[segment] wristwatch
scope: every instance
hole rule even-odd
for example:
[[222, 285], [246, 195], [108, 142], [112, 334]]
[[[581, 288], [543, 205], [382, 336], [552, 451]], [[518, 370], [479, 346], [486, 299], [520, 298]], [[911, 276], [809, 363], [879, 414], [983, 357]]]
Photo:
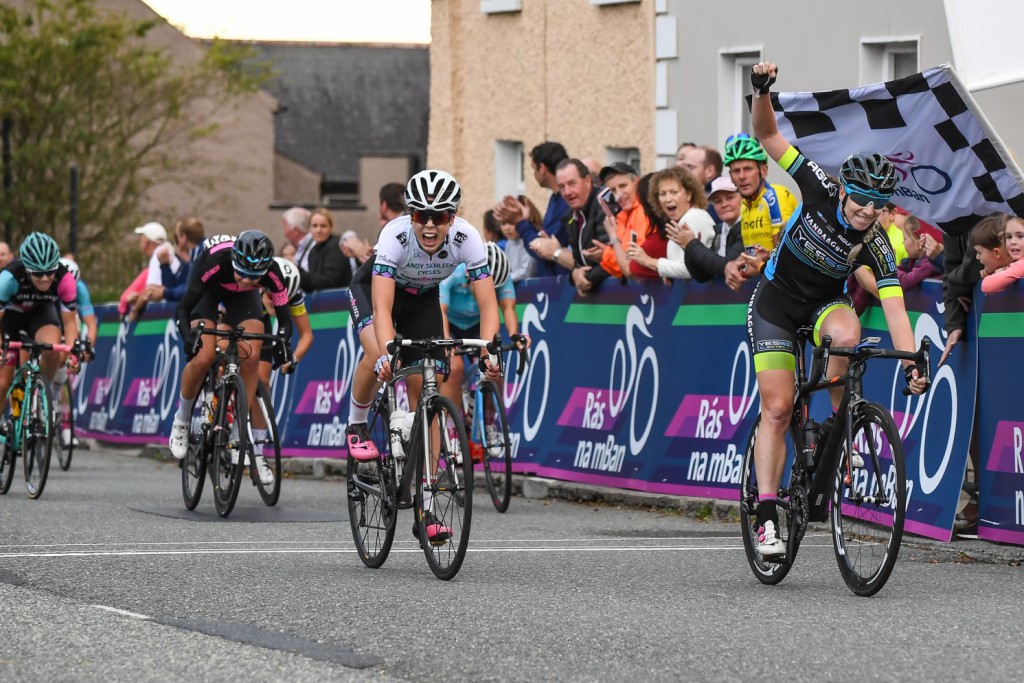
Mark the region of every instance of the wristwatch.
[[552, 256], [552, 260], [557, 262], [559, 257], [563, 250], [562, 248], [558, 248], [553, 252]]

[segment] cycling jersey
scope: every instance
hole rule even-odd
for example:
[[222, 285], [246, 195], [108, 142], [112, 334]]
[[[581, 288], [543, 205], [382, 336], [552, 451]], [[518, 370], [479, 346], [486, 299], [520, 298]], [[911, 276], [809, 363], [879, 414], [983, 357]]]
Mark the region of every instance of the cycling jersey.
[[460, 264], [466, 264], [469, 279], [474, 281], [490, 276], [485, 246], [478, 230], [462, 218], [455, 218], [440, 249], [433, 256], [422, 250], [415, 235], [410, 215], [402, 215], [387, 224], [379, 235], [372, 274], [395, 279], [397, 288], [413, 294], [437, 287]]
[[744, 198], [741, 205], [741, 231], [744, 247], [759, 245], [770, 251], [774, 244], [774, 237], [780, 232], [795, 210], [798, 202], [791, 192], [784, 186], [777, 186], [765, 183], [756, 197], [751, 200]]
[[778, 162], [798, 183], [803, 201], [786, 226], [778, 247], [774, 250], [765, 270], [765, 278], [799, 301], [821, 301], [845, 292], [847, 276], [859, 265], [868, 265], [876, 277], [880, 299], [903, 295], [896, 273], [896, 262], [891, 243], [884, 230], [857, 230], [850, 225], [842, 214], [838, 185], [817, 165], [791, 146]]
[[[460, 329], [467, 330], [479, 324], [480, 314], [479, 307], [470, 287], [465, 264], [460, 264], [453, 273], [440, 284], [440, 303], [447, 307], [447, 316], [450, 323]], [[497, 299], [515, 299], [516, 294], [513, 283], [509, 277], [497, 291]]]
[[268, 270], [261, 279], [252, 286], [241, 287], [235, 280], [232, 254], [235, 238], [229, 235], [219, 235], [207, 239], [204, 243], [204, 249], [192, 266], [186, 291], [175, 312], [176, 323], [183, 340], [190, 336], [190, 323], [192, 319], [217, 320], [217, 306], [223, 303], [225, 311], [223, 321], [229, 325], [235, 326], [246, 320], [260, 320], [263, 314], [259, 288], [264, 288], [270, 295], [278, 319], [279, 329], [285, 338], [290, 338], [292, 327], [288, 295], [284, 277], [278, 264], [272, 261]]
[[45, 291], [38, 290], [34, 285], [28, 272], [20, 260], [13, 260], [0, 274], [0, 305], [4, 310], [27, 313], [47, 307], [59, 306], [61, 311], [75, 311], [77, 295], [76, 280], [64, 264], [59, 264], [49, 289]]
[[76, 302], [79, 315], [83, 318], [95, 314], [94, 308], [91, 299], [91, 295], [88, 288], [84, 282], [79, 279], [76, 288]]

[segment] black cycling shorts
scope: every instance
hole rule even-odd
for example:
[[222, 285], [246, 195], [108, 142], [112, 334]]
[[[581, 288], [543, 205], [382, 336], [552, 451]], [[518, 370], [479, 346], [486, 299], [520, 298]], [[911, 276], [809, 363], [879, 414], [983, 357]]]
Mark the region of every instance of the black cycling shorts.
[[[248, 320], [262, 320], [265, 312], [259, 292], [255, 290], [233, 292], [224, 290], [216, 286], [211, 286], [205, 292], [192, 310], [189, 317], [190, 321], [205, 319], [217, 323], [221, 322], [233, 328]], [[220, 310], [222, 303], [224, 308], [223, 315]]]
[[25, 331], [30, 338], [35, 339], [36, 335], [41, 328], [50, 325], [56, 326], [63, 334], [63, 322], [56, 307], [51, 304], [36, 305], [27, 311], [5, 310], [0, 325], [0, 333], [14, 341], [19, 341], [21, 331]]
[[755, 372], [773, 369], [786, 369], [794, 372], [799, 328], [814, 325], [814, 344], [820, 343], [819, 334], [820, 326], [825, 317], [835, 309], [841, 307], [853, 309], [850, 297], [844, 294], [824, 301], [808, 302], [801, 301], [788, 294], [768, 280], [762, 278], [756, 286], [748, 307], [747, 329], [754, 360]]

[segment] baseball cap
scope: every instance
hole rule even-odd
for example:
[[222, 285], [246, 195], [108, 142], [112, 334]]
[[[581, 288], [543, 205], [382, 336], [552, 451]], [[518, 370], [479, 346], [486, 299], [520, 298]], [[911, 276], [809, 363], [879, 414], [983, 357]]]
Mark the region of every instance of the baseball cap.
[[734, 192], [738, 192], [737, 188], [734, 184], [728, 177], [721, 176], [716, 178], [712, 182], [710, 191], [708, 194], [708, 198], [712, 197], [716, 193], [721, 191]]
[[154, 222], [149, 222], [142, 226], [135, 228], [134, 233], [145, 236], [149, 240], [156, 243], [162, 243], [166, 242], [168, 238], [166, 229], [160, 223]]
[[353, 230], [346, 230], [341, 236], [339, 241], [344, 242], [350, 239], [358, 238], [358, 233]]
[[604, 167], [600, 170], [599, 178], [603, 184], [610, 176], [621, 174], [628, 174], [637, 175], [637, 171], [631, 166], [624, 162], [616, 162], [612, 164]]

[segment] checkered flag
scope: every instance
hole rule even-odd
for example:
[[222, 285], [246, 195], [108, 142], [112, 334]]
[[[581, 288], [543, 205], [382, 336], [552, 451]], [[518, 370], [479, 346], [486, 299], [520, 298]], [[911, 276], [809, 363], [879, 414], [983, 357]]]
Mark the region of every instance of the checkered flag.
[[857, 88], [815, 93], [778, 93], [771, 96], [780, 132], [806, 155], [835, 176], [842, 162], [850, 153], [877, 152], [885, 154], [898, 170], [901, 178], [893, 202], [953, 236], [965, 233], [984, 216], [997, 210], [1024, 217], [1024, 176], [949, 63], [902, 79]]

